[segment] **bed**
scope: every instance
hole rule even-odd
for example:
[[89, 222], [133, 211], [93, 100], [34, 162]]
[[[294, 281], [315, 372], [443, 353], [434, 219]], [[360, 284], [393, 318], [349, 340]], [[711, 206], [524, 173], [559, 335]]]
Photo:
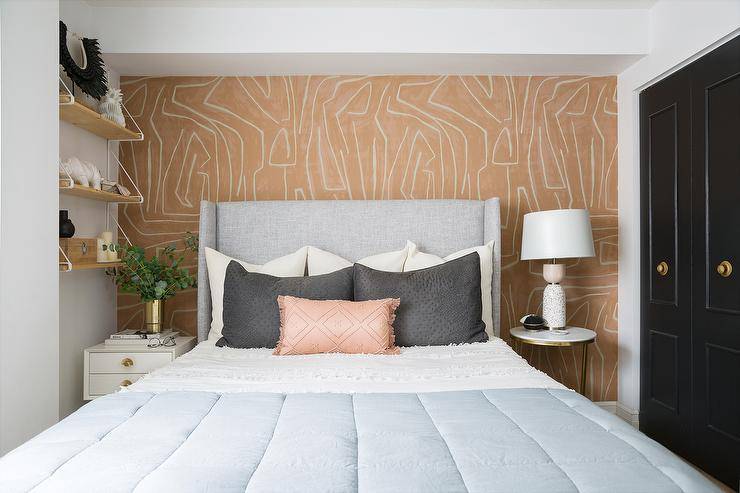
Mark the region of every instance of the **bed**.
[[490, 342], [460, 345], [404, 348], [399, 355], [341, 355], [272, 356], [269, 349], [221, 349], [208, 339], [211, 309], [205, 261], [199, 258], [198, 347], [164, 368], [158, 369], [121, 392], [99, 398], [0, 459], [0, 491], [163, 491], [516, 492], [703, 492], [717, 489], [686, 463], [627, 424], [532, 367], [499, 338], [500, 221], [498, 199], [483, 201], [350, 201], [201, 203], [200, 247], [210, 247], [234, 257], [261, 263], [310, 243], [351, 259], [398, 247], [409, 238], [427, 251], [439, 255], [494, 240], [493, 308], [495, 321]]

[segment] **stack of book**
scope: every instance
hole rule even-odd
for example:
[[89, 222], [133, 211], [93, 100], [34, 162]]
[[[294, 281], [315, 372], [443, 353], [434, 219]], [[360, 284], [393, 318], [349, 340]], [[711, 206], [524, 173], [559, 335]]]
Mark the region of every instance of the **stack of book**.
[[156, 338], [161, 340], [167, 337], [179, 335], [179, 331], [175, 330], [166, 330], [159, 333], [148, 333], [142, 330], [127, 329], [111, 335], [105, 342], [106, 345], [147, 345], [151, 340]]

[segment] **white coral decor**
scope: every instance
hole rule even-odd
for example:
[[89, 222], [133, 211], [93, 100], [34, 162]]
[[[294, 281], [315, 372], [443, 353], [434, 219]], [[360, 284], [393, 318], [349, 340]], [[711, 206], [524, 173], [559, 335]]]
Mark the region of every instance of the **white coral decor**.
[[89, 162], [80, 160], [79, 158], [73, 156], [60, 162], [60, 177], [67, 175], [76, 183], [85, 187], [91, 187], [98, 190], [101, 190], [101, 175], [100, 171], [96, 166]]
[[61, 162], [61, 167], [72, 179], [76, 183], [85, 187], [90, 187], [90, 178], [88, 175], [88, 169], [83, 162], [76, 157], [73, 156]]
[[125, 119], [122, 110], [122, 93], [120, 89], [108, 89], [108, 90], [101, 100], [99, 106], [99, 111], [103, 117], [125, 127]]

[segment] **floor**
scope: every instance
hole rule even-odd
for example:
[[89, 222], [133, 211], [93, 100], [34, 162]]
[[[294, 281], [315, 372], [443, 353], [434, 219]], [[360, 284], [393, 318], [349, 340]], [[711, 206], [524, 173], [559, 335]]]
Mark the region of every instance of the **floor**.
[[[686, 463], [693, 468], [718, 487], [722, 493], [736, 493], [736, 490], [734, 490], [697, 467], [693, 464], [678, 456], [680, 458]], [[617, 403], [613, 401], [609, 401], [607, 402], [595, 402], [596, 405], [616, 415], [635, 427], [639, 429], [637, 423], [631, 421], [616, 411]]]
[[682, 458], [682, 460], [688, 464], [700, 473], [706, 478], [718, 487], [722, 493], [736, 493], [736, 491], [730, 488], [725, 484], [721, 482], [689, 462]]

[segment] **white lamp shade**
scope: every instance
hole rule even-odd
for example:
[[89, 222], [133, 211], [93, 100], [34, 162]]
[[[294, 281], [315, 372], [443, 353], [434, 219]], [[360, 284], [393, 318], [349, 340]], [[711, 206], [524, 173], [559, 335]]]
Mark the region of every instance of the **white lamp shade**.
[[589, 212], [584, 209], [562, 209], [529, 213], [524, 216], [522, 240], [521, 260], [591, 257], [595, 256]]

